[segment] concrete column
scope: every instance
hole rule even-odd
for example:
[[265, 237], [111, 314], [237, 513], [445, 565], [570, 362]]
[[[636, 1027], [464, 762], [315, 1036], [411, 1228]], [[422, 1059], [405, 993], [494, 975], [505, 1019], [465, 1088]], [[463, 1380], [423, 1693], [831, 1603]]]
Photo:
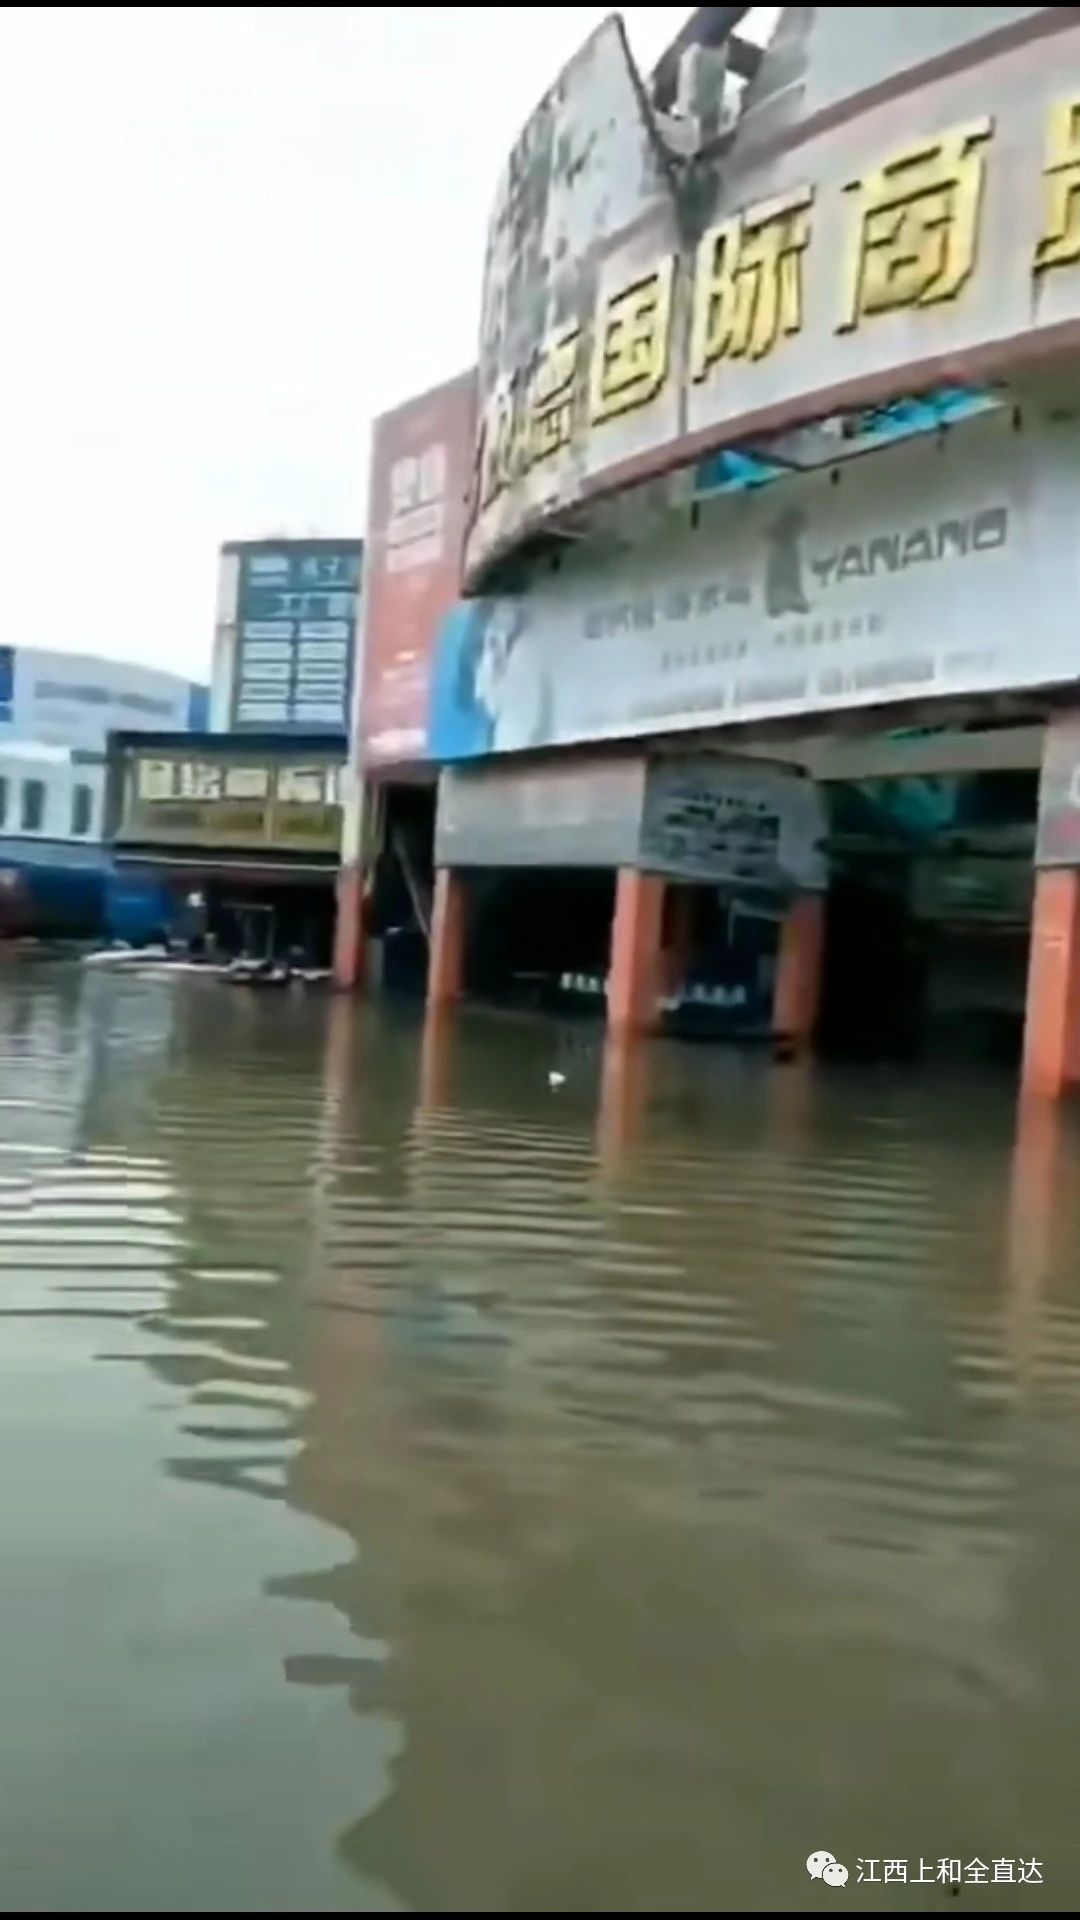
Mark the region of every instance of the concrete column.
[[436, 874], [433, 904], [427, 998], [429, 1008], [444, 1007], [460, 999], [464, 985], [466, 918], [466, 895], [462, 874], [447, 868], [439, 868]]
[[365, 947], [364, 910], [365, 872], [358, 860], [341, 867], [336, 886], [336, 914], [333, 962], [333, 982], [338, 989], [351, 991], [356, 989], [363, 981]]
[[612, 932], [608, 995], [608, 1032], [615, 1035], [649, 1032], [656, 1026], [661, 985], [661, 954], [663, 907], [666, 883], [662, 878], [624, 867], [618, 872]]
[[1068, 867], [1043, 870], [1036, 875], [1030, 943], [1021, 1092], [1057, 1099], [1068, 1085], [1080, 1081], [1080, 870]]
[[802, 893], [791, 902], [781, 928], [773, 1006], [773, 1033], [797, 1052], [805, 1051], [813, 1038], [819, 1011], [823, 973], [825, 940], [825, 898], [820, 893]]

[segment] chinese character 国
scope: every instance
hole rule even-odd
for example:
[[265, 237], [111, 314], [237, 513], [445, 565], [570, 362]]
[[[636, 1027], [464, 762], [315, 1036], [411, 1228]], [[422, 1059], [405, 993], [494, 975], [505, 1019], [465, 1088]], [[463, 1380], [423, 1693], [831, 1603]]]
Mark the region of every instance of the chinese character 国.
[[1045, 188], [1045, 214], [1043, 231], [1035, 249], [1034, 268], [1036, 272], [1080, 260], [1080, 99], [1072, 98], [1056, 103], [1050, 114], [1044, 170]]
[[658, 394], [667, 376], [674, 262], [670, 257], [655, 268], [601, 298], [596, 315], [589, 390], [591, 421], [599, 422], [647, 403]]
[[956, 297], [975, 267], [984, 170], [983, 148], [992, 131], [992, 121], [986, 117], [909, 148], [849, 187], [856, 205], [839, 331], [852, 331], [864, 317], [896, 309], [933, 304]]
[[781, 334], [794, 335], [802, 326], [802, 255], [809, 241], [813, 189], [808, 186], [748, 209], [706, 232], [697, 248], [690, 353], [690, 378], [701, 382], [715, 364], [726, 358], [761, 358], [772, 350]]

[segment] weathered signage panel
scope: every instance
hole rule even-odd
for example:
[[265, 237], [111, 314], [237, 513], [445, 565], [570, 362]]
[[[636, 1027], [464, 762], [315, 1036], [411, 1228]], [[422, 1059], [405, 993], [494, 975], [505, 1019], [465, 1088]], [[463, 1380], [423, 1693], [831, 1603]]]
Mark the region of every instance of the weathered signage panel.
[[636, 863], [645, 785], [645, 759], [640, 757], [560, 761], [444, 772], [440, 780], [436, 832], [436, 864], [461, 867], [552, 867], [605, 868]]
[[827, 867], [823, 849], [827, 825], [820, 789], [809, 780], [785, 769], [709, 756], [691, 758], [671, 757], [650, 761], [637, 862], [644, 869], [687, 881], [720, 885], [821, 890], [827, 885]]
[[453, 867], [570, 867], [607, 869], [629, 865], [684, 881], [721, 885], [820, 888], [826, 884], [823, 844], [825, 820], [819, 793], [812, 782], [785, 768], [712, 756], [637, 757], [585, 757], [445, 770], [440, 781], [436, 834], [436, 863]]
[[[804, 134], [796, 124], [762, 140], [750, 114], [715, 163], [673, 168], [663, 160], [616, 21], [600, 27], [542, 103], [510, 160], [489, 238], [481, 336], [479, 498], [466, 552], [469, 578], [528, 529], [607, 486], [676, 465], [736, 438], [939, 383], [991, 378], [1023, 355], [1080, 335], [1080, 25], [1073, 9], [1039, 9], [1014, 22], [1009, 43], [976, 44], [947, 71]], [[942, 10], [896, 10], [910, 48], [896, 47], [895, 74], [919, 61], [920, 20]], [[844, 10], [849, 34], [892, 31], [883, 9]], [[807, 99], [818, 55], [813, 20], [841, 10], [809, 9]]]
[[612, 557], [581, 549], [518, 598], [467, 603], [443, 629], [435, 684], [454, 686], [454, 700], [432, 703], [429, 752], [446, 761], [520, 748], [663, 732], [1073, 680], [1080, 671], [1080, 547], [1080, 425], [1069, 419], [1017, 432], [1009, 416], [990, 415], [938, 441], [916, 440], [830, 474], [803, 477], [779, 489], [704, 504], [653, 538]]

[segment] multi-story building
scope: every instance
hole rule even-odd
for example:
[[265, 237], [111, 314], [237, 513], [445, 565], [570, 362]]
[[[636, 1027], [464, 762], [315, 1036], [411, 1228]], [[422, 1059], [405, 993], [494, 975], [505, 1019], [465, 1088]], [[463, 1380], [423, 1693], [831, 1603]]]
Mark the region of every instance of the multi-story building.
[[329, 961], [341, 843], [340, 779], [345, 761], [354, 664], [361, 544], [357, 539], [278, 539], [227, 543], [221, 554], [208, 729], [195, 734], [160, 729], [151, 735], [120, 731], [113, 738], [108, 827], [118, 873], [136, 880], [153, 878], [168, 896], [168, 921], [190, 920], [193, 902], [222, 950], [260, 956], [300, 951], [315, 965]]
[[[816, 1032], [838, 1046], [911, 1045], [977, 1028], [980, 1049], [1025, 1045], [1024, 1085], [1053, 1092], [1080, 1073], [1080, 646], [1076, 634], [1080, 508], [1080, 24], [1072, 8], [787, 8], [764, 50], [739, 36], [748, 8], [700, 8], [649, 80], [636, 73], [619, 19], [603, 24], [551, 85], [506, 161], [486, 248], [473, 447], [441, 476], [446, 498], [467, 497], [458, 604], [438, 585], [402, 768], [439, 770], [431, 997], [449, 999], [494, 964], [480, 927], [496, 887], [504, 969], [594, 989], [619, 1032], [732, 1006], [798, 1049]], [[372, 489], [373, 573], [396, 565], [391, 491]], [[338, 971], [355, 973], [355, 901], [344, 891]], [[373, 595], [364, 636], [369, 663], [393, 653]], [[358, 728], [371, 779], [387, 780], [384, 752], [370, 752], [368, 672]]]

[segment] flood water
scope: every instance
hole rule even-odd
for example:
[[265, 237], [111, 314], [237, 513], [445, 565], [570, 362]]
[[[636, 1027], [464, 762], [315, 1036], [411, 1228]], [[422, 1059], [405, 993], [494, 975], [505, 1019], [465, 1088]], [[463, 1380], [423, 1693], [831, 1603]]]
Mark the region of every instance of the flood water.
[[[0, 969], [0, 1869], [6, 1910], [612, 1910], [1060, 1908], [1080, 1882], [1073, 1774], [1080, 1674], [1080, 1133], [1037, 1113], [1017, 1133], [1012, 1076], [805, 1070], [715, 1048], [655, 1047], [607, 1060], [590, 1030], [474, 1012], [427, 1040], [410, 1012], [5, 961]], [[863, 1860], [1040, 1862], [1045, 1885], [855, 1884]], [[821, 1848], [850, 1868], [847, 1889], [810, 1882], [804, 1861]]]

